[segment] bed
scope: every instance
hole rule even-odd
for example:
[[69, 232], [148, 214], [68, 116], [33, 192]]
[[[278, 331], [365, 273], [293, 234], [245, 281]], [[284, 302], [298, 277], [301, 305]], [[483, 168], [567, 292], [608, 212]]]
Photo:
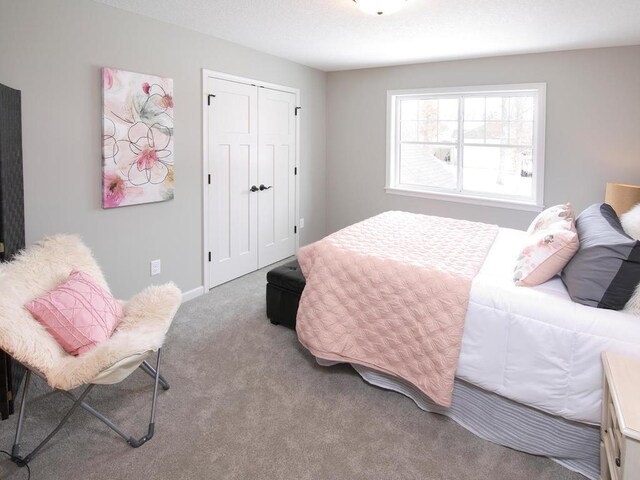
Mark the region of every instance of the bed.
[[[411, 396], [422, 409], [447, 415], [479, 436], [504, 445], [534, 454], [546, 456], [594, 480], [599, 476], [599, 432], [602, 374], [600, 355], [604, 350], [640, 356], [640, 318], [625, 313], [583, 306], [572, 302], [559, 276], [537, 287], [518, 287], [513, 284], [513, 267], [526, 233], [522, 231], [500, 228], [471, 284], [453, 390], [453, 401], [449, 406], [436, 402], [410, 381], [388, 371], [358, 362], [350, 362], [367, 382]], [[340, 357], [319, 355], [312, 350], [321, 365], [339, 363]]]

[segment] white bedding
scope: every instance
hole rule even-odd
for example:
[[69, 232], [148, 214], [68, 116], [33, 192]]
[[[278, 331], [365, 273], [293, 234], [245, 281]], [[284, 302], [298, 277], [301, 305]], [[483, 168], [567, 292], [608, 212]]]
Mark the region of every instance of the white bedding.
[[584, 306], [571, 301], [561, 279], [557, 277], [537, 287], [516, 287], [512, 282], [513, 268], [526, 232], [501, 228], [482, 269], [473, 281], [469, 305], [465, 322], [462, 350], [456, 376], [482, 388], [549, 413], [585, 423], [599, 424], [600, 420], [602, 372], [600, 354], [604, 351], [613, 351], [640, 356], [640, 318], [629, 314]]

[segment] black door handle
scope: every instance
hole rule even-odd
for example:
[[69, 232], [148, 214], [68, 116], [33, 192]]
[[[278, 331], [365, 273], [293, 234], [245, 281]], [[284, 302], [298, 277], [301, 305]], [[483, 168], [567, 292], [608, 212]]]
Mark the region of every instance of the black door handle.
[[268, 186], [268, 187], [263, 184], [261, 184], [259, 188], [260, 192], [261, 191], [267, 190], [272, 188], [272, 186]]
[[250, 189], [250, 192], [257, 192], [259, 190], [257, 186], [253, 185]]

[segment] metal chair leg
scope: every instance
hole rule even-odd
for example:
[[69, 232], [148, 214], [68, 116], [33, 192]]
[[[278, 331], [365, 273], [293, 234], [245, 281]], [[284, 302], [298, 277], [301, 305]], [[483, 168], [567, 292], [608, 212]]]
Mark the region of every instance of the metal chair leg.
[[[155, 378], [156, 374], [156, 370], [146, 361], [144, 361], [142, 365], [140, 367], [143, 371], [153, 378]], [[165, 378], [161, 375], [159, 377], [160, 386], [161, 385], [164, 391], [169, 390], [170, 386], [170, 385]]]
[[93, 384], [89, 384], [83, 392], [56, 427], [33, 451], [23, 458], [16, 456], [15, 462], [21, 466], [27, 465], [40, 450], [54, 437], [69, 419], [78, 407], [83, 403], [84, 399], [90, 392], [94, 386]]
[[40, 450], [56, 435], [77, 409], [81, 407], [97, 418], [127, 441], [131, 447], [138, 448], [151, 439], [154, 434], [158, 389], [161, 384], [166, 391], [170, 386], [160, 373], [161, 349], [157, 353], [157, 358], [155, 368], [145, 362], [146, 366], [143, 370], [154, 378], [154, 385], [150, 421], [147, 434], [138, 439], [128, 435], [107, 417], [86, 403], [85, 399], [95, 385], [90, 383], [78, 398], [73, 393], [59, 390], [74, 402], [68, 412], [54, 429], [31, 453], [24, 457], [19, 457], [20, 444], [24, 423], [27, 396], [32, 374], [32, 370], [27, 370], [14, 443], [12, 450], [13, 461], [20, 466], [26, 466]]
[[24, 420], [26, 408], [26, 401], [31, 378], [31, 370], [27, 370], [25, 377], [18, 420], [14, 442], [12, 449], [12, 457], [18, 458], [19, 456], [20, 442], [22, 434]]
[[[81, 407], [106, 425], [125, 440], [128, 440], [130, 436], [122, 430], [114, 423], [107, 417], [89, 405], [85, 402], [81, 402]], [[78, 400], [73, 394], [67, 391], [59, 391], [64, 395], [69, 398], [74, 402]]]
[[147, 434], [139, 439], [131, 437], [127, 440], [128, 444], [134, 448], [137, 448], [141, 446], [152, 438], [154, 434], [155, 420], [158, 388], [160, 380], [160, 371], [161, 349], [158, 349], [155, 371], [155, 378], [153, 394], [151, 416]]

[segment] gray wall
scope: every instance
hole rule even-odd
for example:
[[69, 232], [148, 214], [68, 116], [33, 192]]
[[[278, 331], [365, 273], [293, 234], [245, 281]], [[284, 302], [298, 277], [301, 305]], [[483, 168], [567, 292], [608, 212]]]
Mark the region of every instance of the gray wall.
[[[533, 82], [547, 82], [547, 114], [545, 204], [572, 201], [578, 210], [603, 198], [605, 181], [640, 182], [640, 46], [480, 59], [339, 72], [328, 74], [203, 35], [86, 0], [0, 0], [0, 82], [23, 91], [23, 129], [27, 242], [32, 242], [50, 233], [65, 232], [81, 234], [94, 251], [116, 294], [126, 298], [151, 282], [175, 281], [185, 291], [202, 285], [201, 98], [201, 67], [300, 88], [302, 98], [301, 167], [301, 214], [305, 219], [301, 245], [319, 239], [326, 233], [385, 210], [397, 209], [497, 223], [506, 226], [525, 228], [535, 213], [392, 195], [384, 193], [386, 142], [386, 89]], [[100, 69], [103, 65], [172, 77], [175, 82], [176, 199], [169, 202], [107, 210], [101, 210], [100, 143]], [[149, 261], [157, 257], [163, 260], [163, 274], [149, 277]]]
[[[322, 72], [184, 29], [85, 0], [0, 0], [0, 82], [22, 90], [26, 228], [27, 242], [31, 243], [48, 234], [66, 232], [80, 234], [94, 251], [116, 295], [127, 298], [148, 284], [173, 280], [185, 291], [202, 285], [202, 174], [201, 69], [206, 68], [301, 89], [302, 118], [301, 123], [301, 214], [305, 219], [305, 229], [301, 231], [301, 245], [321, 238], [325, 233], [325, 124], [326, 74]], [[175, 199], [168, 202], [106, 210], [101, 210], [101, 114], [100, 67], [107, 66], [174, 78], [176, 183]], [[149, 261], [156, 258], [162, 259], [162, 274], [152, 278], [149, 274]]]
[[495, 223], [504, 227], [525, 228], [536, 215], [531, 212], [385, 194], [386, 130], [386, 91], [391, 89], [541, 82], [547, 82], [547, 98], [545, 204], [550, 205], [571, 201], [578, 212], [591, 203], [603, 201], [606, 181], [640, 182], [640, 46], [501, 57], [338, 72], [330, 73], [328, 78], [327, 171], [327, 219], [329, 232], [380, 212], [394, 209]]

